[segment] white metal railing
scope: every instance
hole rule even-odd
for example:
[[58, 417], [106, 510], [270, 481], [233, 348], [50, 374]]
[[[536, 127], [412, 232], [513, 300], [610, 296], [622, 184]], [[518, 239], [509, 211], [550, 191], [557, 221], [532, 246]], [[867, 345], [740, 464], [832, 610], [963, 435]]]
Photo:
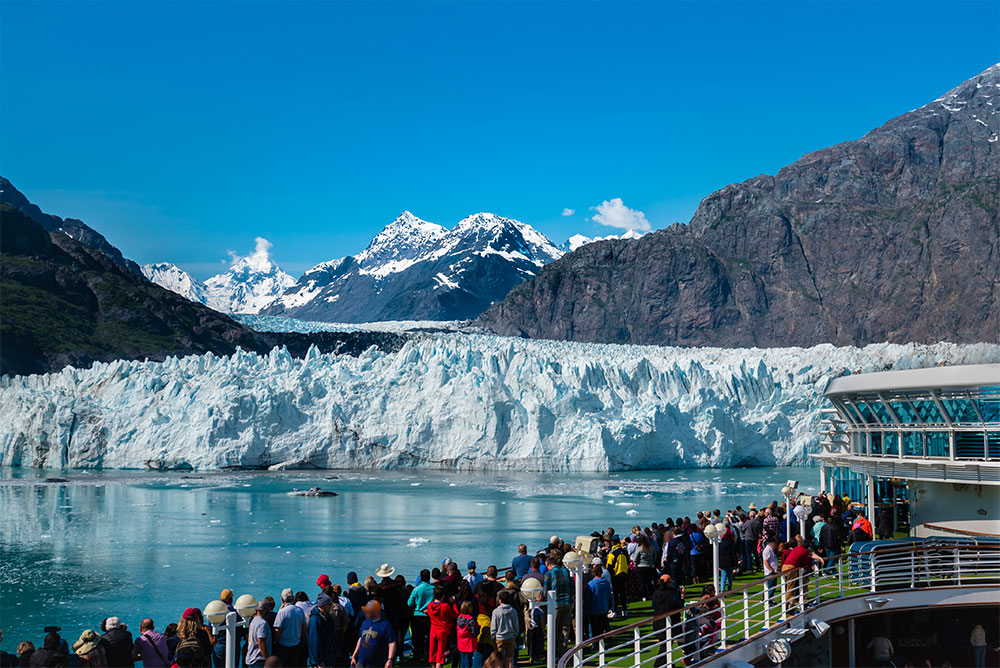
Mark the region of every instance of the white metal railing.
[[559, 659], [558, 668], [570, 665], [599, 668], [606, 666], [621, 667], [668, 666], [682, 659], [687, 667], [708, 661], [717, 654], [751, 641], [824, 604], [854, 596], [870, 597], [872, 593], [932, 587], [987, 586], [1000, 584], [1000, 544], [992, 543], [984, 545], [943, 545], [910, 547], [850, 553], [827, 559], [825, 564], [809, 570], [793, 569], [688, 605], [680, 609], [632, 623], [577, 645]]

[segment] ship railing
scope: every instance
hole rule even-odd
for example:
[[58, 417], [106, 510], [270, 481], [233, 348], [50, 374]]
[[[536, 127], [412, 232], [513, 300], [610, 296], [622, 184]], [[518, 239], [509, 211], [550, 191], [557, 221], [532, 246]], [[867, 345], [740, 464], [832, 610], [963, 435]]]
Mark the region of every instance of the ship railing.
[[675, 665], [696, 666], [710, 663], [721, 654], [747, 643], [755, 642], [774, 631], [791, 628], [793, 621], [804, 615], [812, 615], [824, 604], [855, 596], [863, 597], [877, 606], [880, 599], [871, 595], [881, 592], [937, 587], [996, 586], [1000, 583], [1000, 543], [975, 545], [951, 545], [919, 546], [857, 552], [832, 557], [810, 569], [794, 568], [689, 604], [682, 608], [640, 620], [591, 638], [572, 648], [559, 659], [558, 668], [575, 667], [658, 668]]

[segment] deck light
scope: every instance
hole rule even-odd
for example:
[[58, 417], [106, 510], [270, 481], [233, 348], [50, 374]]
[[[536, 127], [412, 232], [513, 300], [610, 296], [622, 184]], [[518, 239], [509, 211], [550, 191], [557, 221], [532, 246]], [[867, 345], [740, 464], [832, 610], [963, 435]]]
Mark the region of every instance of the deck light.
[[258, 601], [252, 594], [245, 594], [236, 599], [235, 606], [239, 615], [245, 619], [253, 617], [256, 612]]
[[228, 608], [224, 602], [220, 600], [213, 600], [204, 607], [204, 616], [210, 624], [218, 625], [224, 623]]

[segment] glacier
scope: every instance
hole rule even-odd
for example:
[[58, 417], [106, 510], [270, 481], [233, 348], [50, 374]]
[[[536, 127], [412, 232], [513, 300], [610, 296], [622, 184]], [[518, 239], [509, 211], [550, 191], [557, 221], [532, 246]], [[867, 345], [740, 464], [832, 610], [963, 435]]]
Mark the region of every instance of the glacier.
[[642, 347], [516, 339], [467, 333], [413, 333], [396, 353], [372, 348], [356, 357], [310, 352], [299, 360], [280, 347], [263, 356], [241, 351], [225, 358], [209, 354], [155, 362], [117, 361], [43, 375], [0, 378], [0, 465], [63, 468], [216, 469], [230, 467], [267, 468], [427, 468], [484, 471], [517, 470], [584, 471], [805, 464], [818, 443], [819, 409], [827, 406], [822, 393], [829, 378], [846, 373], [1000, 361], [1000, 346], [993, 344], [879, 344], [858, 348], [822, 345], [811, 348], [749, 349]]

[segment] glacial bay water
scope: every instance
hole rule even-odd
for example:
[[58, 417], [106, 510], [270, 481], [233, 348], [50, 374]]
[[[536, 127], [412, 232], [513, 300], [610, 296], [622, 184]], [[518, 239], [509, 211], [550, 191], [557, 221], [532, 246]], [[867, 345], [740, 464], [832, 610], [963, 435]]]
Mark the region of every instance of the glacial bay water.
[[[414, 471], [388, 472], [354, 471], [178, 473], [51, 471], [0, 468], [0, 627], [4, 632], [3, 650], [11, 652], [20, 640], [41, 641], [45, 625], [60, 625], [71, 643], [85, 627], [97, 629], [103, 617], [118, 615], [135, 631], [142, 616], [152, 616], [158, 629], [177, 620], [184, 607], [202, 607], [227, 586], [240, 593], [277, 596], [285, 586], [316, 595], [315, 578], [322, 572], [341, 584], [350, 569], [365, 577], [386, 561], [412, 582], [421, 568], [431, 568], [449, 556], [463, 566], [473, 558], [483, 571], [489, 563], [507, 567], [518, 543], [526, 542], [531, 550], [543, 548], [552, 533], [569, 538], [612, 526], [621, 532], [672, 516], [775, 499], [786, 479], [800, 479], [804, 490], [815, 488], [815, 470], [799, 468], [743, 468], [598, 474], [535, 474], [483, 475]], [[298, 497], [287, 492], [316, 486], [338, 492], [338, 497]], [[58, 475], [65, 483], [43, 482]]]

